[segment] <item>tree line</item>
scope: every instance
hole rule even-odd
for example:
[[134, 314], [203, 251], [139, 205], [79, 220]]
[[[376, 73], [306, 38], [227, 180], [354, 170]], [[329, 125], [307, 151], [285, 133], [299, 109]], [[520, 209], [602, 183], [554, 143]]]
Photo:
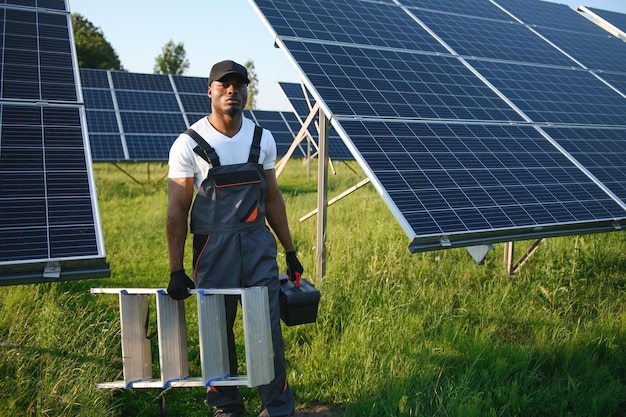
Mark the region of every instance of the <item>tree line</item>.
[[[125, 70], [114, 48], [106, 39], [101, 29], [97, 27], [85, 17], [77, 13], [71, 15], [78, 63], [80, 68], [88, 68], [108, 70]], [[153, 69], [155, 74], [167, 74], [184, 75], [190, 64], [186, 56], [186, 51], [182, 42], [176, 43], [170, 39], [162, 48], [161, 54], [156, 57]], [[247, 109], [256, 109], [256, 98], [258, 94], [258, 78], [255, 72], [253, 60], [249, 60], [244, 63], [248, 71], [250, 82], [248, 93]]]

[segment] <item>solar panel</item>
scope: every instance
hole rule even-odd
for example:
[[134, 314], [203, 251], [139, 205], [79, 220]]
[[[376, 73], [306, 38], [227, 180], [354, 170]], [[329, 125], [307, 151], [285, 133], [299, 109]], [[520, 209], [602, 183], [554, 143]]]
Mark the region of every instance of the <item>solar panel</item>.
[[311, 80], [316, 91], [324, 98], [324, 102], [335, 116], [391, 117], [404, 118], [506, 121], [522, 120], [516, 112], [506, 106], [503, 100], [456, 58], [447, 56], [416, 53], [394, 50], [365, 48], [303, 41], [285, 40], [285, 45], [303, 71]]
[[[305, 122], [315, 103], [315, 101], [303, 85], [296, 83], [279, 82], [279, 86], [285, 95], [294, 110], [294, 114], [290, 124], [294, 132], [299, 132], [303, 122]], [[331, 131], [328, 138], [329, 144], [329, 154], [331, 159], [336, 160], [354, 160], [354, 158], [341, 139], [335, 131]], [[314, 140], [319, 137], [315, 123], [310, 123], [308, 130]]]
[[572, 60], [534, 34], [521, 24], [509, 21], [487, 20], [480, 18], [424, 11], [415, 11], [415, 15], [425, 24], [434, 31], [458, 54], [464, 56], [554, 65], [572, 66]]
[[175, 95], [172, 93], [141, 91], [133, 90], [131, 91], [121, 90], [116, 91], [117, 102], [121, 111], [151, 112], [176, 113], [180, 113], [180, 108]]
[[111, 76], [115, 89], [137, 91], [153, 91], [174, 92], [168, 76], [161, 74], [152, 74], [132, 73], [124, 71], [111, 71]]
[[602, 79], [607, 82], [615, 89], [621, 93], [622, 95], [626, 96], [626, 73], [616, 73], [604, 72], [600, 75]]
[[[274, 111], [252, 110], [251, 112], [253, 121], [263, 127], [271, 131], [276, 143], [277, 151], [278, 156], [286, 154], [294, 140], [297, 131], [293, 131], [287, 122], [283, 113], [278, 111]], [[302, 157], [306, 154], [300, 152], [293, 155], [297, 157]]]
[[534, 122], [544, 122], [568, 124], [581, 124], [622, 126], [626, 124], [626, 100], [587, 71], [583, 71], [567, 68], [540, 66], [477, 60], [471, 63], [474, 67], [502, 92]]
[[183, 113], [189, 124], [203, 117], [210, 112], [211, 106], [211, 102], [207, 95], [208, 89], [208, 78], [172, 75], [172, 79], [183, 109]]
[[559, 29], [570, 32], [580, 32], [594, 34], [601, 34], [602, 31], [598, 27], [566, 5], [554, 2], [534, 0], [496, 0], [494, 1], [524, 23], [529, 25], [548, 28]]
[[[342, 1], [329, 5], [323, 1], [251, 0], [270, 30], [274, 41], [290, 56], [301, 79], [373, 183], [409, 237], [412, 251], [570, 234], [616, 230], [626, 221], [626, 204], [623, 199], [623, 174], [612, 176], [619, 170], [626, 172], [621, 142], [626, 124], [626, 98], [600, 79], [609, 69], [617, 85], [624, 73], [617, 67], [625, 52], [588, 20], [566, 6], [550, 4], [536, 0], [502, 0], [497, 3], [485, 0], [401, 0], [376, 7], [369, 1]], [[366, 41], [355, 37], [338, 39], [335, 15], [342, 16], [341, 10], [376, 9], [342, 28], [346, 33], [362, 33], [365, 27], [377, 27]], [[397, 26], [388, 24], [390, 17], [402, 23], [404, 32], [421, 34], [414, 43], [389, 44], [387, 40], [396, 38]], [[603, 138], [607, 145], [584, 157], [580, 150], [592, 145], [594, 136]], [[306, 25], [314, 20], [317, 31]]]
[[207, 114], [210, 110], [211, 106], [211, 102], [206, 94], [202, 95], [180, 94], [180, 98], [183, 107], [186, 114]]
[[116, 161], [128, 159], [128, 154], [125, 142], [121, 133], [120, 127], [113, 90], [110, 84], [108, 72], [104, 70], [88, 69], [80, 69], [80, 74], [83, 97], [85, 105], [88, 131], [90, 139], [91, 153], [94, 161]]
[[400, 3], [408, 7], [452, 13], [498, 20], [510, 20], [511, 18], [503, 11], [495, 7], [490, 3], [483, 0], [468, 0], [460, 4], [458, 0], [405, 0]]
[[286, 3], [280, 9], [273, 7], [275, 2], [271, 0], [263, 0], [255, 2], [267, 12], [266, 17], [271, 25], [285, 37], [316, 39], [326, 42], [344, 43], [434, 52], [447, 52], [424, 29], [418, 26], [412, 18], [395, 5], [387, 3], [338, 0], [331, 2], [316, 0], [296, 0]]
[[623, 208], [601, 190], [557, 149], [546, 145], [545, 138], [531, 126], [424, 123], [389, 121], [345, 121], [341, 124], [367, 164], [367, 168], [383, 188], [389, 199], [394, 202], [394, 210], [402, 213], [413, 233], [412, 250], [419, 250], [440, 246], [442, 237], [454, 239], [470, 244], [485, 235], [491, 240], [499, 241], [498, 233], [514, 228], [520, 234], [528, 236], [544, 236], [560, 232], [564, 225], [590, 227], [623, 215]]
[[3, 0], [0, 4], [14, 5], [23, 6], [34, 7], [38, 7], [44, 9], [51, 9], [61, 11], [66, 11], [66, 5], [65, 0]]
[[596, 177], [613, 193], [622, 201], [626, 201], [626, 171], [623, 166], [626, 159], [626, 130], [622, 128], [579, 127], [547, 127], [543, 129], [563, 147], [578, 161]]
[[2, 86], [2, 95], [3, 99], [50, 100], [76, 102], [77, 98], [72, 59], [72, 49], [68, 33], [67, 15], [28, 8], [12, 8], [1, 5], [4, 16]]
[[289, 103], [294, 110], [294, 111], [301, 119], [305, 119], [308, 116], [315, 104], [315, 100], [308, 91], [305, 86], [299, 83], [279, 82], [278, 84], [281, 90], [285, 95]]
[[567, 6], [550, 2], [534, 0], [499, 0], [498, 4], [524, 23], [530, 25], [539, 33], [583, 66], [595, 70], [624, 72], [626, 67], [626, 44], [616, 37], [609, 36], [607, 32]]
[[0, 4], [2, 19], [2, 85], [0, 101], [0, 245], [0, 285], [23, 284], [50, 280], [104, 277], [110, 274], [106, 261], [94, 190], [93, 175], [83, 133], [84, 110], [77, 87], [76, 66], [70, 31], [70, 16], [63, 1], [42, 0], [27, 2], [10, 1]]
[[626, 43], [617, 38], [610, 37], [605, 33], [595, 35], [564, 31], [546, 28], [539, 29], [543, 35], [571, 56], [588, 68], [595, 70], [626, 72]]
[[207, 96], [208, 90], [208, 78], [198, 77], [194, 77], [178, 75], [173, 75], [171, 76], [174, 81], [175, 88], [178, 93], [188, 93], [196, 95], [202, 95]]
[[83, 90], [89, 88], [109, 90], [112, 89], [109, 82], [108, 71], [95, 69], [80, 68], [80, 74], [81, 82]]
[[[93, 69], [80, 69], [87, 119], [87, 128], [91, 141], [91, 149], [94, 161], [167, 161], [170, 147], [178, 135], [197, 120], [210, 113], [211, 103], [207, 95], [208, 85], [208, 78], [158, 74], [145, 74]], [[284, 112], [255, 110], [245, 112], [246, 116], [272, 131], [277, 142], [278, 154], [282, 156], [293, 140], [295, 134], [292, 128], [294, 124], [293, 116]]]
[[[90, 69], [80, 69], [87, 112], [87, 125], [92, 144], [91, 148], [95, 161], [119, 161], [124, 160], [147, 161], [166, 161], [169, 149], [174, 140], [188, 125], [187, 114], [193, 122], [196, 118], [193, 112], [201, 110], [199, 105], [191, 106], [189, 98], [204, 97], [204, 103], [211, 105], [202, 89], [197, 93], [190, 93], [192, 89], [202, 85], [206, 88], [207, 80], [200, 77], [171, 76], [159, 74], [146, 74]], [[206, 114], [207, 105], [202, 110]]]
[[116, 109], [119, 113], [125, 142], [130, 160], [161, 160], [169, 153], [169, 149], [177, 136], [187, 128], [186, 123], [169, 76], [161, 74], [148, 74], [130, 73], [122, 71], [111, 71], [111, 77], [116, 99]]

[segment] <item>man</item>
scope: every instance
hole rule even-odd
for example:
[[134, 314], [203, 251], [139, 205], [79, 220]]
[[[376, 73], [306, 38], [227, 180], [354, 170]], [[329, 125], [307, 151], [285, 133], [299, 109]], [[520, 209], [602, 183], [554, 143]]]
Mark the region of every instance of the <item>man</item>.
[[[212, 67], [209, 77], [208, 95], [212, 104], [212, 113], [198, 121], [176, 139], [170, 150], [169, 165], [167, 223], [166, 227], [170, 261], [170, 280], [167, 292], [175, 299], [187, 298], [189, 288], [237, 288], [266, 285], [268, 290], [272, 338], [274, 351], [275, 380], [258, 388], [264, 409], [259, 417], [291, 416], [294, 411], [294, 400], [286, 378], [284, 347], [280, 324], [278, 267], [276, 262], [277, 248], [274, 237], [265, 224], [266, 219], [286, 252], [287, 272], [292, 277], [304, 271], [295, 254], [287, 219], [284, 201], [278, 186], [274, 170], [276, 147], [273, 137], [269, 131], [255, 127], [254, 123], [242, 115], [247, 99], [248, 74], [245, 67], [230, 60], [217, 63]], [[207, 394], [208, 403], [214, 408], [216, 417], [240, 417], [244, 411], [244, 402], [236, 387], [211, 387]], [[231, 375], [237, 375], [237, 360], [232, 328], [235, 318], [238, 301], [233, 295], [225, 298]], [[184, 248], [187, 235], [187, 221], [190, 210], [193, 239], [193, 282], [184, 271]]]

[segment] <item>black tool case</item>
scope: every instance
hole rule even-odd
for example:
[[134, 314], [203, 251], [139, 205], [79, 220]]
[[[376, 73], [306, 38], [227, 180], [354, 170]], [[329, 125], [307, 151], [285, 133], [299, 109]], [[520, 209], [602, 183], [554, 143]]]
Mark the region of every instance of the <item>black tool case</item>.
[[289, 326], [315, 322], [317, 315], [321, 293], [305, 278], [293, 281], [289, 280], [286, 274], [280, 276], [280, 308], [281, 318], [286, 325]]

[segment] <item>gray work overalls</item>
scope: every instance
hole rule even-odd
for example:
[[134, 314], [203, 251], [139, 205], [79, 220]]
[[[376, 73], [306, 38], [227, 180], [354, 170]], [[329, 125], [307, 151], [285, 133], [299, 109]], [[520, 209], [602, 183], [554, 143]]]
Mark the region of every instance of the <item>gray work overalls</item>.
[[[263, 404], [271, 416], [290, 416], [294, 410], [294, 403], [291, 391], [286, 381], [284, 346], [280, 324], [278, 268], [276, 260], [277, 250], [275, 238], [265, 224], [265, 204], [268, 187], [264, 172], [259, 160], [262, 129], [256, 125], [248, 161], [246, 163], [222, 166], [215, 150], [193, 130], [186, 131], [199, 144], [193, 151], [213, 165], [197, 192], [191, 211], [191, 231], [194, 235], [194, 279], [196, 288], [240, 288], [256, 286], [268, 286], [268, 291], [274, 359], [275, 377], [269, 384], [259, 387], [259, 394]], [[243, 401], [236, 387], [212, 387], [207, 394], [209, 405], [237, 417], [243, 413]], [[234, 336], [232, 329], [237, 310], [238, 296], [225, 296], [230, 366], [230, 374], [238, 375]]]

